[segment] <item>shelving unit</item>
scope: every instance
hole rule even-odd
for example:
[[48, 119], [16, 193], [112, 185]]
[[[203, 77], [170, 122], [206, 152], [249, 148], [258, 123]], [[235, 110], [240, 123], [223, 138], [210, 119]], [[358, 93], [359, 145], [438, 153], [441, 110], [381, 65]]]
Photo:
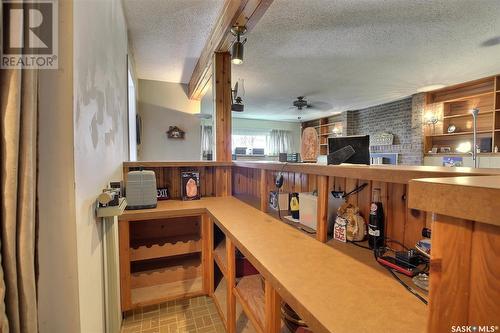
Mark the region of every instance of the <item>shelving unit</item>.
[[123, 240], [120, 247], [122, 261], [126, 258], [127, 262], [121, 263], [121, 274], [127, 279], [122, 279], [122, 310], [128, 310], [142, 306], [158, 303], [169, 300], [197, 296], [203, 294], [203, 242], [201, 232], [201, 216], [184, 216], [170, 218], [130, 221], [120, 221], [120, 236]]
[[[441, 147], [449, 147], [454, 154], [458, 145], [463, 142], [470, 142], [472, 145], [473, 129], [473, 118], [470, 111], [474, 108], [479, 108], [480, 112], [477, 120], [478, 132], [478, 139], [491, 148], [485, 149], [483, 147], [482, 153], [493, 153], [495, 145], [500, 145], [500, 133], [496, 130], [500, 129], [500, 93], [499, 88], [500, 76], [494, 76], [464, 83], [427, 93], [427, 104], [426, 113], [432, 113], [438, 118], [438, 122], [442, 122], [442, 126], [439, 126], [435, 132], [429, 128], [426, 129], [426, 134], [424, 140], [424, 152], [428, 153], [433, 147], [438, 148], [438, 153]], [[448, 129], [450, 125], [454, 125], [457, 129], [452, 133], [448, 133]]]

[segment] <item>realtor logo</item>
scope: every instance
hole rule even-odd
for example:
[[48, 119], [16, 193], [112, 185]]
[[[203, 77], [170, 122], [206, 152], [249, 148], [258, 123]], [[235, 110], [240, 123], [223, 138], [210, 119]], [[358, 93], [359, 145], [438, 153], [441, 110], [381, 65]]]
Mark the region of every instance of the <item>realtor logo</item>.
[[2, 0], [2, 8], [3, 30], [1, 52], [1, 69], [57, 69], [58, 67], [58, 0], [33, 0], [29, 1], [13, 0]]

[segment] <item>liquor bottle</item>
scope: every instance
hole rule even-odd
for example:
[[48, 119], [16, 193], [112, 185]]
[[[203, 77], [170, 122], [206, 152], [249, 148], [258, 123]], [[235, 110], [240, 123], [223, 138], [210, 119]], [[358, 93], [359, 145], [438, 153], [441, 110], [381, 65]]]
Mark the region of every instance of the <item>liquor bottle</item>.
[[368, 243], [370, 248], [373, 249], [383, 247], [385, 244], [384, 221], [384, 216], [382, 203], [380, 201], [380, 189], [374, 189], [373, 200], [371, 204], [369, 219], [368, 230]]

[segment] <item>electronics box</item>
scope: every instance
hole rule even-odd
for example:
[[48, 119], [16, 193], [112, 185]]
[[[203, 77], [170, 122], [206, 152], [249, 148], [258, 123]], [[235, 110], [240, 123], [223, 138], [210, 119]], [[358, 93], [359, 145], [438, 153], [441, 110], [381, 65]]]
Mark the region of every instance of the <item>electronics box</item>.
[[130, 171], [127, 176], [126, 191], [126, 195], [127, 205], [126, 209], [130, 210], [150, 208], [155, 208], [157, 204], [157, 196], [156, 179], [154, 171], [142, 170], [144, 171]]
[[[299, 193], [299, 209], [300, 213], [299, 218], [300, 223], [314, 230], [317, 230], [317, 196], [310, 193], [305, 192], [303, 193]], [[337, 210], [340, 205], [339, 200], [334, 199], [332, 195], [329, 192], [328, 209], [328, 230], [331, 231], [333, 227], [333, 225], [336, 215]]]

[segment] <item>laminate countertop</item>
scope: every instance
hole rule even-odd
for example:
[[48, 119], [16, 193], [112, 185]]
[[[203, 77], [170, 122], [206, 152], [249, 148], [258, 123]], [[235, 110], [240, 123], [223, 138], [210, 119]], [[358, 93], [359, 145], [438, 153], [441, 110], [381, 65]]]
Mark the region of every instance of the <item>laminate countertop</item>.
[[411, 180], [409, 184], [409, 207], [412, 208], [468, 220], [491, 224], [500, 226], [500, 176], [467, 176], [463, 177], [429, 178]]
[[210, 197], [195, 201], [160, 201], [157, 208], [125, 212], [118, 220], [141, 220], [183, 215], [208, 213], [215, 222], [280, 294], [282, 298], [296, 310], [316, 333], [327, 332], [341, 333], [362, 332], [424, 332], [427, 325], [427, 307], [395, 281], [389, 274], [361, 260], [357, 260], [345, 252], [322, 243], [239, 200], [233, 197]]

